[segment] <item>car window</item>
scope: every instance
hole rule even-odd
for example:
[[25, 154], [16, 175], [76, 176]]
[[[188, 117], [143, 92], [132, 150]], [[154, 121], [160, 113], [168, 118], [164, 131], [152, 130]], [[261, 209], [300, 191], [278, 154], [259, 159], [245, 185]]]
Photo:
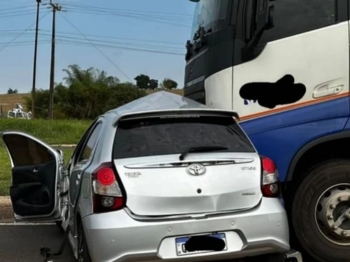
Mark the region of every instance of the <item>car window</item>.
[[229, 148], [226, 152], [255, 152], [254, 148], [233, 118], [229, 117], [207, 116], [196, 116], [194, 117], [168, 118], [152, 118], [120, 121], [118, 125], [114, 142], [113, 155], [114, 159], [138, 157], [155, 155], [178, 154], [190, 147], [211, 146], [221, 146]]
[[79, 157], [78, 162], [85, 161], [89, 159], [90, 159], [92, 151], [95, 145], [102, 126], [102, 123], [98, 123], [92, 132], [86, 143], [82, 149], [82, 152]]
[[44, 164], [55, 160], [53, 153], [45, 146], [25, 136], [19, 135], [5, 135], [4, 140], [10, 152], [14, 166], [18, 167], [21, 166], [28, 166]]

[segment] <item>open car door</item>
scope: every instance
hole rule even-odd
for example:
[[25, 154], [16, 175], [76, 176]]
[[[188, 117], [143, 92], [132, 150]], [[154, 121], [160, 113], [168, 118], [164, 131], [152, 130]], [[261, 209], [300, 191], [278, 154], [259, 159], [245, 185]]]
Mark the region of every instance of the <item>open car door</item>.
[[10, 131], [1, 133], [2, 138], [7, 148], [11, 162], [12, 167], [11, 172], [12, 180], [10, 188], [10, 195], [16, 222], [48, 222], [61, 221], [63, 217], [62, 199], [64, 195], [64, 188], [69, 188], [63, 183], [66, 183], [66, 175], [63, 163], [63, 157], [59, 151], [46, 144], [40, 140], [25, 133]]

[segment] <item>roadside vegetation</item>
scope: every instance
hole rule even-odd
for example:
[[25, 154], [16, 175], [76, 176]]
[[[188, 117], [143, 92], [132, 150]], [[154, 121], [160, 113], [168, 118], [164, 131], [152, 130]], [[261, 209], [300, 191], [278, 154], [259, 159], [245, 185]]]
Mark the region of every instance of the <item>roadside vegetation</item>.
[[[164, 79], [162, 83], [158, 85], [158, 81], [142, 74], [135, 78], [136, 84], [128, 82], [122, 82], [116, 77], [108, 75], [106, 72], [94, 68], [82, 69], [77, 65], [70, 65], [68, 68], [63, 70], [66, 74], [63, 82], [56, 84], [54, 91], [54, 119], [93, 119], [105, 112], [123, 105], [136, 99], [147, 95], [151, 91], [166, 90], [170, 90], [177, 87], [177, 83], [170, 79]], [[35, 97], [35, 118], [48, 118], [49, 98], [49, 90], [37, 90]], [[26, 106], [28, 111], [31, 111], [32, 101], [31, 96], [26, 96]]]
[[[9, 131], [7, 130], [24, 132], [38, 138], [51, 145], [76, 144], [88, 127], [92, 122], [91, 120], [56, 120], [34, 119], [30, 120], [14, 119], [8, 119], [0, 119], [0, 132]], [[2, 139], [0, 145], [3, 146]]]
[[[35, 118], [30, 120], [16, 119], [0, 118], [0, 132], [9, 131], [7, 130], [24, 132], [42, 140], [44, 142], [51, 145], [76, 144], [91, 123], [93, 119], [107, 111], [116, 108], [143, 96], [161, 90], [169, 90], [177, 88], [177, 83], [169, 78], [164, 79], [159, 85], [158, 80], [153, 79], [146, 75], [142, 74], [134, 78], [136, 85], [129, 82], [121, 82], [118, 78], [109, 75], [104, 71], [92, 68], [82, 69], [77, 65], [72, 65], [63, 71], [67, 74], [63, 82], [56, 84], [54, 91], [54, 120], [48, 120], [49, 96], [49, 90], [37, 90], [35, 97]], [[11, 181], [11, 168], [8, 154], [2, 140], [0, 138], [0, 195], [8, 195]], [[60, 147], [64, 153], [66, 164], [74, 149]], [[32, 99], [30, 95], [25, 97], [25, 107], [27, 107], [27, 111], [31, 111]], [[17, 93], [17, 90], [9, 89], [8, 93]]]

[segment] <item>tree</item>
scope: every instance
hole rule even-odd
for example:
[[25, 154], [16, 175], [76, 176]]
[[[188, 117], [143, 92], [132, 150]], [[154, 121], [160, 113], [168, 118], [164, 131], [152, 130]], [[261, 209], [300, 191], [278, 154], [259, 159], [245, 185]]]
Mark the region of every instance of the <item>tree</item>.
[[120, 83], [113, 89], [105, 103], [104, 112], [111, 109], [117, 108], [123, 105], [139, 98], [147, 95], [146, 91], [138, 88], [131, 83]]
[[16, 89], [9, 88], [7, 92], [7, 94], [17, 94], [18, 92], [18, 90]]
[[157, 89], [158, 87], [158, 80], [152, 79], [149, 81], [149, 88], [153, 90], [153, 89]]
[[[108, 75], [105, 71], [101, 71], [93, 68], [82, 69], [77, 65], [70, 65], [68, 68], [63, 70], [66, 74], [63, 83], [59, 83], [55, 85], [54, 94], [54, 118], [93, 119], [107, 111], [121, 106], [138, 98], [146, 95], [145, 91], [140, 89], [131, 83], [121, 83], [118, 78]], [[36, 113], [36, 117], [48, 118], [48, 107], [49, 95], [48, 90], [37, 90], [36, 94], [35, 105], [38, 109]], [[27, 108], [31, 108], [31, 98], [29, 97], [26, 101]]]
[[148, 89], [150, 84], [150, 80], [151, 80], [149, 76], [142, 74], [141, 74], [136, 77], [135, 78], [137, 87], [141, 89]]
[[171, 79], [167, 78], [165, 78], [162, 83], [161, 85], [163, 88], [170, 89], [176, 89], [178, 85], [179, 84], [175, 81]]

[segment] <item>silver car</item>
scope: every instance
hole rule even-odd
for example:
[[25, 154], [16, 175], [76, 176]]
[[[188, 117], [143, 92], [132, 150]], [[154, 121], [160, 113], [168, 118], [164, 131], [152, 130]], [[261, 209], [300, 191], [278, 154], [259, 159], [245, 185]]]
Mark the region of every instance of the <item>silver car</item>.
[[287, 215], [280, 201], [280, 188], [277, 169], [270, 159], [259, 156], [252, 144], [235, 120], [236, 115], [233, 111], [215, 110], [180, 96], [165, 92], [158, 92], [132, 102], [98, 117], [90, 126], [79, 142], [67, 166], [63, 164], [62, 152], [25, 133], [10, 131], [1, 134], [8, 150], [12, 166], [12, 182], [10, 193], [16, 222], [56, 222], [66, 231], [77, 261], [113, 262], [138, 261], [215, 261], [257, 257], [257, 261], [284, 261], [285, 256], [289, 257], [299, 255], [290, 251]]

